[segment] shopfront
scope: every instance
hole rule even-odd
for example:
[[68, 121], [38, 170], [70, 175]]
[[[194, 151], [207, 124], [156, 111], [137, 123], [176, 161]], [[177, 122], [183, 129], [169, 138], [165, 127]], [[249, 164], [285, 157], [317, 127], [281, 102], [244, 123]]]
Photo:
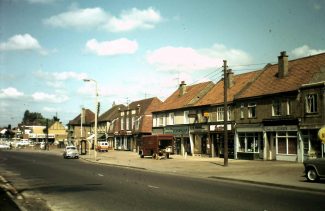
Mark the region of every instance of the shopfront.
[[184, 155], [192, 155], [193, 150], [192, 149], [193, 144], [191, 144], [190, 140], [189, 131], [189, 127], [187, 126], [178, 126], [174, 125], [176, 126], [166, 126], [164, 129], [164, 134], [167, 134], [174, 135], [175, 139], [174, 146], [174, 150], [175, 154]]
[[236, 129], [235, 139], [236, 141], [236, 158], [238, 159], [251, 160], [259, 159], [263, 159], [264, 155], [263, 133], [263, 127], [259, 124], [254, 124], [250, 125], [238, 125]]
[[[268, 160], [271, 159], [286, 161], [302, 161], [302, 153], [300, 149], [298, 137], [298, 129], [296, 125], [284, 125], [282, 126], [264, 126], [265, 135], [265, 139], [264, 141], [265, 147], [264, 149], [270, 152], [272, 156], [267, 156]], [[275, 144], [275, 149], [274, 147]]]
[[[218, 157], [223, 158], [224, 156], [224, 125], [210, 125], [209, 127], [210, 131], [211, 143], [211, 153], [212, 157]], [[235, 147], [234, 136], [235, 138], [234, 128], [232, 124], [228, 124], [227, 126], [228, 144], [228, 157], [233, 159], [234, 157], [235, 159]]]
[[194, 124], [194, 125], [190, 127], [190, 143], [194, 144], [193, 145], [193, 155], [211, 155], [211, 140], [209, 132], [209, 125], [199, 124]]

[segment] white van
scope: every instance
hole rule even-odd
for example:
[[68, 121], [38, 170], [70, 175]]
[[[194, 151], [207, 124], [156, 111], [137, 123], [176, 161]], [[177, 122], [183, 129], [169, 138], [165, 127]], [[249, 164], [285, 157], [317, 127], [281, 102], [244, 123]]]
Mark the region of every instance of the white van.
[[106, 141], [100, 141], [97, 143], [97, 147], [96, 150], [99, 151], [103, 151], [108, 152], [108, 147], [109, 149], [108, 142]]

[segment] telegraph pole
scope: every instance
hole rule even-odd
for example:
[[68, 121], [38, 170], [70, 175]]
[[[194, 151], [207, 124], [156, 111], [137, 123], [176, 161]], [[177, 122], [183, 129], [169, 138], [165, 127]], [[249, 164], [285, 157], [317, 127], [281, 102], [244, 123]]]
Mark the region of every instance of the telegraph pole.
[[227, 167], [228, 165], [228, 140], [227, 125], [228, 115], [227, 102], [227, 98], [228, 80], [227, 61], [225, 60], [223, 60], [224, 66], [223, 65], [224, 69], [224, 166]]

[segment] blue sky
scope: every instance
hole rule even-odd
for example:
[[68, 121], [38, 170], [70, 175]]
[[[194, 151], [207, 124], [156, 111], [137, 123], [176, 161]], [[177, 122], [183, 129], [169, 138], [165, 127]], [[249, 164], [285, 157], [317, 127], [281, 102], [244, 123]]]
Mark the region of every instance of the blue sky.
[[133, 101], [155, 96], [163, 100], [171, 94], [182, 80], [189, 84], [210, 80], [217, 82], [221, 77], [222, 60], [226, 59], [230, 68], [237, 74], [262, 67], [267, 63], [275, 63], [280, 52], [285, 50], [292, 59], [325, 52], [325, 0], [270, 0], [266, 1], [254, 0], [150, 0], [96, 0], [90, 1], [46, 0], [1, 0], [0, 8], [0, 126], [15, 125], [21, 121], [25, 110], [42, 113], [47, 119], [57, 115], [65, 124], [79, 114], [82, 106], [94, 110], [95, 83], [85, 83], [82, 79], [89, 78], [97, 81], [101, 106], [101, 113], [110, 108], [113, 102], [126, 104]]

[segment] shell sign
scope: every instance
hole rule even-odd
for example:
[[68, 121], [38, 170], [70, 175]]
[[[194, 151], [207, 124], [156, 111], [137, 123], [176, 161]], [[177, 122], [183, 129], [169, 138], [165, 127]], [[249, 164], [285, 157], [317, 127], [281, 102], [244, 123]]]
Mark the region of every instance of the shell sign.
[[321, 140], [324, 145], [325, 143], [325, 127], [323, 127], [319, 130], [318, 135], [319, 139]]

